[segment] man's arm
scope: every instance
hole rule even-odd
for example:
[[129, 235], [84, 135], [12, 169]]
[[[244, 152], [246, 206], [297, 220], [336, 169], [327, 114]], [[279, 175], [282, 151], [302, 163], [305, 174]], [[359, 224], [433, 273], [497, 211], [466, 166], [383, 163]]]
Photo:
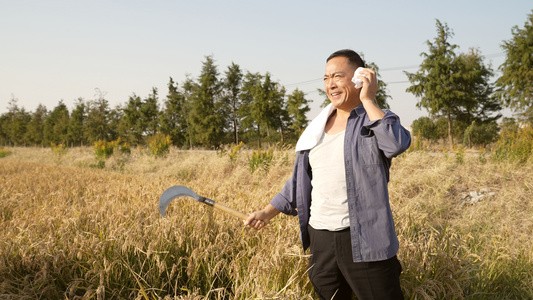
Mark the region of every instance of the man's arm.
[[365, 110], [371, 122], [382, 118], [385, 114], [377, 105], [375, 102], [375, 97], [377, 93], [378, 87], [378, 82], [376, 74], [374, 70], [366, 68], [359, 72], [362, 76], [356, 76], [363, 81], [363, 85], [359, 96]]

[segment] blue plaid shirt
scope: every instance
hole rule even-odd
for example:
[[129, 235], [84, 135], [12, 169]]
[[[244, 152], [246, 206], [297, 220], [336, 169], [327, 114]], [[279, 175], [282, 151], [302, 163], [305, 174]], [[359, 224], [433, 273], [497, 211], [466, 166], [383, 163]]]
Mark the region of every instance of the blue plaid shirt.
[[[393, 257], [398, 252], [399, 244], [390, 207], [388, 191], [389, 171], [392, 158], [400, 154], [409, 148], [411, 141], [410, 132], [400, 125], [399, 117], [390, 111], [385, 111], [385, 116], [381, 119], [373, 121], [369, 120], [362, 104], [351, 111], [346, 127], [344, 149], [347, 190], [353, 258], [353, 262], [363, 262], [384, 260]], [[309, 149], [297, 153], [292, 177], [286, 183], [281, 192], [274, 196], [270, 203], [281, 212], [290, 215], [298, 215], [302, 242], [304, 251], [309, 247], [310, 241], [307, 227], [310, 215], [312, 170], [309, 163]]]

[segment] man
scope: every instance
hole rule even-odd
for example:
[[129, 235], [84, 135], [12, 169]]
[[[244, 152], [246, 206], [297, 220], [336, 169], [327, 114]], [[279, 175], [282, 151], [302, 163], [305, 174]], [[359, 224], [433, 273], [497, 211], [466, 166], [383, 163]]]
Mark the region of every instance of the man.
[[[270, 220], [281, 212], [291, 215], [298, 215], [304, 252], [309, 246], [311, 252], [309, 277], [320, 299], [351, 299], [353, 293], [360, 299], [403, 299], [399, 281], [401, 266], [396, 256], [399, 245], [394, 226], [387, 189], [391, 159], [409, 148], [411, 140], [409, 132], [401, 126], [398, 116], [389, 111], [383, 111], [375, 104], [375, 96], [378, 89], [376, 74], [373, 70], [364, 67], [364, 63], [358, 54], [351, 50], [339, 50], [326, 59], [324, 82], [325, 90], [331, 102], [308, 126], [298, 141], [296, 148], [297, 155], [292, 177], [264, 209], [251, 214], [245, 222], [247, 226], [257, 229], [263, 228]], [[356, 88], [353, 80], [362, 80], [362, 88]]]

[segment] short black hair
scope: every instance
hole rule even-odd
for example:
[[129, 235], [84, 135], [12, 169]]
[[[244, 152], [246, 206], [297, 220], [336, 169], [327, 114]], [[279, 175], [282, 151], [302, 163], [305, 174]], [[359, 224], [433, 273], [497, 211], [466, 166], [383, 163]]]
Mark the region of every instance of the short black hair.
[[345, 57], [350, 61], [348, 62], [356, 68], [361, 67], [365, 68], [365, 64], [361, 57], [354, 51], [350, 49], [343, 49], [337, 51], [333, 53], [327, 58], [326, 63], [333, 58], [338, 57]]

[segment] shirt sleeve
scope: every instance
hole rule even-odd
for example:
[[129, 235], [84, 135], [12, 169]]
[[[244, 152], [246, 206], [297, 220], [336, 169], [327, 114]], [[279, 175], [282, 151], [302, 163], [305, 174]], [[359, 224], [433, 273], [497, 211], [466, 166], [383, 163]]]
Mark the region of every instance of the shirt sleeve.
[[375, 135], [377, 139], [379, 147], [387, 158], [392, 158], [404, 152], [410, 147], [411, 141], [411, 133], [401, 125], [399, 117], [395, 114], [387, 110], [384, 117], [381, 119], [370, 121], [361, 128], [361, 136], [370, 136]]
[[288, 215], [297, 215], [296, 204], [294, 192], [295, 184], [293, 181], [293, 178], [290, 178], [285, 184], [281, 192], [274, 196], [270, 203], [274, 207], [281, 212]]
[[298, 155], [295, 162], [292, 177], [286, 181], [285, 185], [279, 193], [274, 196], [270, 203], [274, 207], [281, 212], [288, 215], [297, 215], [298, 211], [297, 212], [296, 191], [296, 186], [298, 171], [298, 163], [301, 158], [301, 155]]

